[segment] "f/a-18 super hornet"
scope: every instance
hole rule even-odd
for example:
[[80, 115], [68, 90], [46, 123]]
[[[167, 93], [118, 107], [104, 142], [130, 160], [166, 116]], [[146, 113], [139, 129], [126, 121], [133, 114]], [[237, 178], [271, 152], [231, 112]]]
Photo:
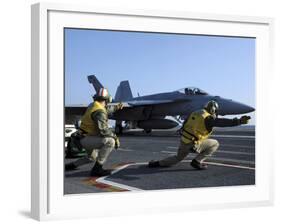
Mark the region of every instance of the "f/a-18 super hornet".
[[[183, 120], [193, 111], [203, 108], [206, 103], [211, 100], [215, 100], [219, 105], [219, 115], [232, 115], [249, 113], [256, 110], [252, 107], [239, 102], [217, 96], [210, 95], [201, 89], [193, 87], [188, 87], [174, 91], [143, 96], [133, 97], [129, 82], [130, 81], [121, 81], [118, 87], [112, 104], [122, 102], [124, 106], [123, 109], [116, 112], [110, 115], [109, 119], [112, 119], [116, 121], [115, 129], [116, 133], [122, 133], [123, 129], [122, 122], [129, 129], [139, 128], [148, 133], [153, 129], [170, 129], [179, 125], [178, 121]], [[66, 118], [72, 117], [76, 115], [83, 115], [86, 110], [86, 106], [66, 106]], [[97, 93], [103, 86], [96, 77], [94, 74], [88, 77], [88, 80], [94, 87]], [[177, 118], [177, 120], [173, 119], [166, 119], [171, 116]]]

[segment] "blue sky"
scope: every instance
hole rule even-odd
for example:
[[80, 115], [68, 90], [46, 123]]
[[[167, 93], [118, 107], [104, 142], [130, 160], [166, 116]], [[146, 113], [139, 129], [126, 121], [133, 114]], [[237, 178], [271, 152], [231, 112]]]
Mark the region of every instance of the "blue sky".
[[93, 87], [87, 82], [87, 76], [94, 73], [113, 96], [120, 81], [128, 79], [134, 96], [151, 94], [176, 90], [188, 86], [198, 87], [209, 93], [242, 102], [255, 107], [255, 39], [251, 38], [187, 35], [132, 32], [124, 32], [78, 29], [65, 29], [65, 104], [88, 104], [91, 100], [91, 96], [95, 93]]

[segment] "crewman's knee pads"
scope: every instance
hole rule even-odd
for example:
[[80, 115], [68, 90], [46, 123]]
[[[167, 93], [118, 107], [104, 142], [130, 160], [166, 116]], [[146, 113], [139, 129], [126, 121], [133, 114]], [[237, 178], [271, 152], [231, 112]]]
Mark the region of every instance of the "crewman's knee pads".
[[109, 147], [114, 147], [115, 145], [115, 140], [113, 138], [109, 137], [108, 138], [104, 138], [104, 142], [103, 140], [104, 145], [108, 146]]
[[219, 147], [219, 142], [216, 140], [212, 140], [214, 141], [211, 147], [210, 147], [212, 152], [218, 151], [217, 150]]

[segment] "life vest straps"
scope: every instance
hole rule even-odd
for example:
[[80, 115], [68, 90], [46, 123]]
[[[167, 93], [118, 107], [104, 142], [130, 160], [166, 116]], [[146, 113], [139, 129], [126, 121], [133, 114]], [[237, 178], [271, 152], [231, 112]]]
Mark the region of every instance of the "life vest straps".
[[99, 135], [99, 131], [98, 127], [97, 122], [93, 121], [92, 118], [92, 113], [96, 113], [97, 111], [101, 111], [106, 114], [107, 114], [106, 109], [97, 101], [96, 100], [93, 104], [88, 107], [86, 111], [81, 120], [80, 130], [86, 135]]
[[187, 143], [192, 142], [195, 144], [199, 144], [200, 142], [208, 137], [210, 133], [206, 128], [205, 123], [205, 118], [209, 116], [209, 113], [206, 111], [202, 109], [202, 110], [195, 111], [192, 113], [184, 124], [183, 126], [181, 136], [182, 134], [182, 141], [187, 144]]
[[[189, 132], [184, 129], [183, 128], [182, 136], [192, 141], [198, 141], [199, 140], [196, 136]], [[191, 138], [187, 136], [186, 135], [186, 134], [190, 136], [191, 136]]]

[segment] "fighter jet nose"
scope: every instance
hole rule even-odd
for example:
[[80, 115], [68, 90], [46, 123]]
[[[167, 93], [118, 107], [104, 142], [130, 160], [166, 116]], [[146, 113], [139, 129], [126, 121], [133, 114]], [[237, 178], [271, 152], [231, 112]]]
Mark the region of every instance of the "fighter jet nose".
[[253, 112], [255, 109], [252, 107], [245, 104], [240, 103], [236, 103], [238, 104], [237, 107], [237, 112], [242, 114], [247, 113]]
[[252, 107], [248, 105], [238, 102], [226, 99], [221, 99], [219, 105], [220, 107], [219, 112], [221, 115], [238, 114], [242, 114], [249, 113], [255, 111], [255, 108]]
[[249, 108], [246, 109], [250, 112], [254, 112], [255, 110], [256, 109], [250, 106], [245, 105]]

